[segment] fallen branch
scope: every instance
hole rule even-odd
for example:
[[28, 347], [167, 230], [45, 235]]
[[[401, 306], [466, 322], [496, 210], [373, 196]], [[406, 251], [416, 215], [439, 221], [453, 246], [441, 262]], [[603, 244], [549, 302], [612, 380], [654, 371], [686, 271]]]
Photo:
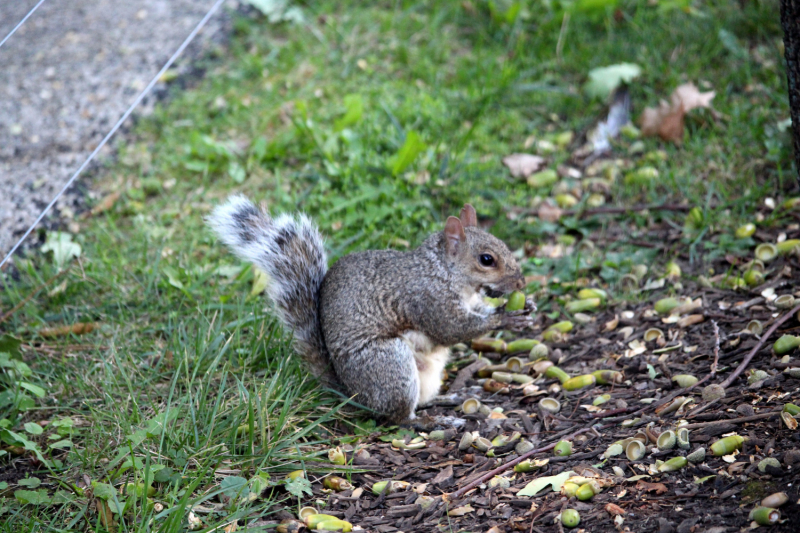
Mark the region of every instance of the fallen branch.
[[777, 329], [781, 325], [797, 313], [800, 312], [800, 305], [797, 305], [790, 311], [774, 322], [764, 335], [762, 335], [758, 342], [751, 350], [730, 376], [720, 384], [723, 388], [727, 388], [747, 367], [752, 359], [755, 355], [768, 339]]
[[448, 393], [454, 392], [462, 388], [466, 385], [467, 380], [471, 378], [475, 373], [488, 364], [484, 359], [478, 359], [478, 360], [463, 368], [457, 373], [456, 377], [448, 389]]
[[682, 425], [681, 428], [692, 429], [700, 428], [720, 424], [737, 424], [759, 420], [774, 417], [780, 415], [780, 411], [772, 411], [772, 412], [736, 418], [730, 419], [723, 419], [714, 421], [694, 423], [686, 425]]

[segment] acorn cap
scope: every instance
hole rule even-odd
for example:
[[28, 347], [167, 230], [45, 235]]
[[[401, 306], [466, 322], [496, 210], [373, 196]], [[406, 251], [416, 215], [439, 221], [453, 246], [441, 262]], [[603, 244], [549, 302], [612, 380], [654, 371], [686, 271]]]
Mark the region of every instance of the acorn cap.
[[659, 450], [662, 451], [669, 450], [675, 447], [676, 441], [676, 435], [674, 431], [669, 430], [660, 434], [658, 438], [656, 443]]
[[701, 463], [704, 461], [706, 453], [704, 447], [701, 447], [686, 456], [688, 461], [694, 463]]
[[644, 457], [646, 453], [646, 448], [645, 444], [638, 440], [631, 440], [627, 445], [625, 451], [627, 458], [632, 461], [637, 461]]

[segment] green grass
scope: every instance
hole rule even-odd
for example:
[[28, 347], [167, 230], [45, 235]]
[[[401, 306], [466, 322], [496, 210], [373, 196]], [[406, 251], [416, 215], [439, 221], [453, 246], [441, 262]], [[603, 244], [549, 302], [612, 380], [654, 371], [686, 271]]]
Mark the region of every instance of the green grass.
[[[298, 501], [283, 489], [283, 473], [321, 461], [333, 433], [363, 433], [362, 419], [336, 414], [341, 398], [320, 391], [290, 355], [288, 335], [279, 329], [260, 299], [249, 295], [254, 274], [224, 251], [204, 227], [203, 217], [216, 202], [235, 191], [266, 202], [276, 212], [301, 209], [314, 217], [327, 235], [332, 259], [356, 249], [415, 246], [467, 200], [494, 223], [492, 231], [516, 248], [588, 237], [613, 226], [607, 217], [548, 224], [509, 213], [550, 194], [510, 178], [500, 162], [504, 155], [525, 150], [526, 138], [541, 139], [566, 131], [584, 132], [603, 112], [603, 103], [589, 99], [581, 89], [589, 69], [621, 62], [637, 62], [644, 74], [630, 87], [636, 115], [686, 81], [707, 82], [716, 92], [717, 119], [708, 110], [691, 113], [683, 147], [644, 138], [646, 152], [665, 149], [667, 160], [656, 163], [662, 178], [643, 188], [613, 184], [610, 200], [618, 204], [683, 200], [705, 210], [701, 227], [671, 248], [691, 246], [698, 265], [716, 255], [743, 252], [753, 244], [729, 238], [736, 225], [749, 220], [765, 195], [782, 198], [793, 184], [790, 141], [776, 125], [788, 116], [776, 2], [695, 2], [696, 14], [662, 10], [643, 2], [621, 2], [619, 11], [573, 12], [566, 26], [557, 2], [523, 1], [515, 18], [508, 2], [499, 2], [493, 18], [488, 2], [320, 2], [304, 7], [309, 26], [271, 25], [258, 15], [236, 16], [231, 46], [203, 60], [206, 76], [186, 91], [175, 87], [167, 104], [139, 122], [120, 150], [120, 160], [102, 171], [96, 189], [122, 195], [111, 210], [81, 222], [74, 239], [83, 249], [68, 271], [0, 325], [0, 329], [24, 341], [3, 370], [0, 415], [10, 430], [30, 441], [50, 463], [29, 473], [41, 480], [40, 493], [56, 502], [20, 505], [13, 491], [25, 490], [14, 476], [0, 501], [0, 531], [106, 531], [84, 480], [114, 485], [131, 508], [117, 517], [118, 531], [183, 531], [189, 504], [212, 512], [199, 514], [209, 528], [238, 518], [260, 516]], [[557, 259], [527, 258], [525, 272], [551, 275], [568, 282], [584, 276], [612, 284], [634, 264], [652, 262], [656, 252], [618, 241], [598, 250]], [[35, 251], [16, 261], [18, 275], [4, 278], [0, 306], [10, 309], [58, 271], [50, 255]], [[269, 474], [274, 485], [255, 502], [214, 507], [220, 492], [260, 473]], [[621, 219], [629, 235], [644, 234], [653, 221], [683, 226], [685, 214], [655, 212]], [[42, 327], [96, 321], [100, 329], [82, 337], [41, 338]], [[152, 479], [162, 511], [124, 492], [124, 483]], [[786, 219], [777, 214], [758, 223], [766, 232], [780, 228]], [[630, 141], [621, 141], [617, 151], [634, 167], [644, 163], [626, 155]], [[0, 456], [0, 473], [21, 461]], [[43, 434], [25, 433], [28, 421], [42, 424]], [[565, 150], [552, 155], [552, 168], [569, 157]], [[48, 444], [67, 438], [72, 445], [50, 451]], [[67, 418], [74, 427], [53, 428], [53, 422]], [[41, 399], [19, 382], [43, 388]], [[554, 284], [539, 294], [564, 292]]]

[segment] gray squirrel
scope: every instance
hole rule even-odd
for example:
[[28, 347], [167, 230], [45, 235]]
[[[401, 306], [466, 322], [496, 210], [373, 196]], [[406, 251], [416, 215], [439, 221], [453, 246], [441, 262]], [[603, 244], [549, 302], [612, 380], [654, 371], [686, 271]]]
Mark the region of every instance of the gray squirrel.
[[274, 218], [239, 194], [216, 208], [206, 221], [218, 236], [237, 256], [254, 264], [269, 275], [268, 294], [283, 325], [294, 334], [294, 349], [319, 380], [354, 397], [356, 401], [395, 423], [414, 421], [416, 408], [431, 401], [439, 393], [443, 371], [449, 357], [449, 347], [499, 329], [523, 329], [532, 325], [533, 300], [527, 299], [522, 311], [506, 311], [503, 306], [494, 308], [483, 302], [483, 295], [494, 297], [523, 288], [525, 284], [519, 265], [506, 244], [478, 227], [475, 209], [467, 203], [458, 217], [448, 217], [444, 230], [429, 236], [418, 248], [405, 252], [390, 250], [356, 252], [342, 257], [328, 270], [323, 240], [315, 224], [306, 216], [284, 214]]

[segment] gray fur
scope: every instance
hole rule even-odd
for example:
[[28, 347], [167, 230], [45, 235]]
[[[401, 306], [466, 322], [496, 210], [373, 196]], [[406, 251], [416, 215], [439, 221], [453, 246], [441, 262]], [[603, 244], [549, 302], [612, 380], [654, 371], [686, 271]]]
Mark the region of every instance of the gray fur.
[[[388, 250], [359, 252], [342, 257], [327, 273], [322, 239], [315, 225], [301, 214], [296, 219], [285, 214], [273, 220], [242, 196], [234, 196], [213, 212], [208, 221], [221, 239], [240, 257], [260, 267], [270, 275], [269, 297], [274, 301], [284, 324], [295, 332], [297, 350], [316, 375], [336, 384], [364, 405], [397, 422], [412, 420], [421, 394], [421, 375], [429, 378], [442, 369], [442, 348], [470, 340], [497, 328], [526, 327], [532, 324], [531, 317], [485, 306], [481, 297], [488, 292], [506, 293], [524, 287], [524, 280], [514, 257], [504, 243], [475, 226], [474, 208], [466, 206], [461, 220], [450, 217], [445, 231], [431, 235], [419, 248], [406, 252]], [[497, 260], [491, 269], [480, 264], [479, 256], [489, 253]], [[330, 374], [329, 363], [333, 366], [335, 377]], [[526, 313], [536, 306], [529, 302]]]

